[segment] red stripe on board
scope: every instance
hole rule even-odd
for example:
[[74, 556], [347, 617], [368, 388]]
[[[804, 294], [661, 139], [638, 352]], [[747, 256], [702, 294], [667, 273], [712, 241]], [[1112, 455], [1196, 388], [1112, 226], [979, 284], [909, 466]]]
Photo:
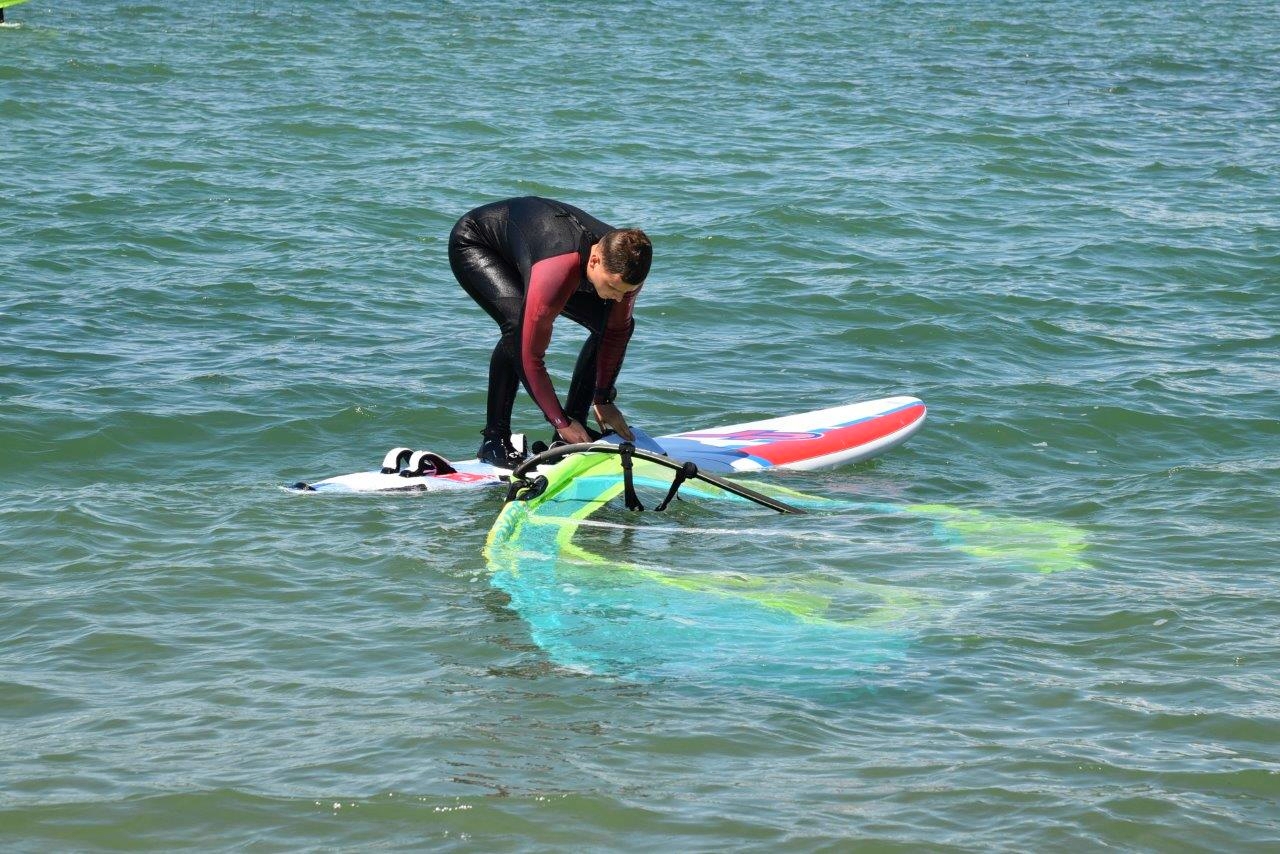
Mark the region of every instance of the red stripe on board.
[[496, 476], [477, 473], [461, 472], [454, 472], [444, 475], [431, 475], [441, 479], [467, 483], [481, 481], [485, 481], [496, 480]]
[[924, 416], [926, 409], [923, 404], [914, 404], [897, 411], [874, 417], [846, 426], [832, 429], [815, 439], [782, 441], [775, 444], [746, 447], [741, 450], [765, 460], [774, 465], [782, 465], [836, 453], [858, 447], [886, 437], [916, 422]]

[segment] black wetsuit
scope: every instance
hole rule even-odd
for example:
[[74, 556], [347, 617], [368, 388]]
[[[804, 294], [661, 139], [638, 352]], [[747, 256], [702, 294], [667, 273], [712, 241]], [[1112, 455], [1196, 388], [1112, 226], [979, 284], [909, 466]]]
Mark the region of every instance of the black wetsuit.
[[[472, 210], [458, 221], [450, 235], [448, 251], [452, 270], [463, 288], [498, 323], [502, 335], [491, 356], [486, 426], [484, 436], [505, 440], [511, 435], [511, 415], [518, 383], [522, 382], [549, 422], [558, 429], [567, 426], [571, 419], [584, 424], [590, 403], [612, 401], [614, 385], [634, 326], [631, 312], [638, 289], [619, 301], [601, 299], [585, 276], [590, 249], [611, 227], [572, 206], [537, 197], [521, 197], [493, 203]], [[546, 372], [544, 358], [555, 318], [563, 314], [588, 329], [591, 333], [580, 351], [563, 408]]]

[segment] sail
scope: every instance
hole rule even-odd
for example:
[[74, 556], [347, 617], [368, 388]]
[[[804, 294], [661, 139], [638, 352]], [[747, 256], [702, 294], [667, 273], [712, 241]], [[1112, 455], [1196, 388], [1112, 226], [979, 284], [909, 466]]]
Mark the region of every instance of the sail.
[[[722, 546], [750, 547], [751, 539], [796, 534], [794, 546], [815, 554], [824, 549], [819, 527], [831, 516], [893, 517], [922, 529], [931, 549], [945, 549], [987, 568], [1045, 573], [1084, 568], [1085, 539], [1075, 528], [1061, 523], [1003, 519], [978, 511], [944, 505], [896, 504], [826, 499], [769, 484], [752, 483], [752, 489], [817, 514], [798, 532], [791, 518], [777, 518], [712, 485], [692, 479], [679, 488], [685, 502], [674, 525], [661, 514], [628, 514], [623, 521], [596, 521], [591, 518], [624, 492], [623, 462], [616, 453], [577, 453], [540, 472], [547, 481], [523, 499], [507, 501], [490, 531], [485, 550], [491, 584], [509, 596], [509, 606], [528, 624], [533, 640], [560, 666], [597, 673], [656, 677], [695, 670], [774, 684], [853, 678], [903, 652], [913, 631], [941, 619], [966, 599], [962, 591], [916, 578], [910, 583], [887, 583], [884, 572], [868, 573], [869, 579], [834, 575], [829, 567], [790, 560], [785, 571], [743, 571], [726, 562]], [[673, 479], [671, 470], [637, 458], [631, 466], [635, 491], [653, 501], [665, 495]], [[729, 526], [709, 529], [702, 525], [710, 514], [731, 514]]]

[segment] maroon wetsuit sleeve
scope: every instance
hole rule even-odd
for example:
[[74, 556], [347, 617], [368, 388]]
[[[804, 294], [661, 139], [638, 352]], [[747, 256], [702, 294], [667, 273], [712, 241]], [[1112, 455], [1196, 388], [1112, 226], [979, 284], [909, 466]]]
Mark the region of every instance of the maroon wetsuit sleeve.
[[547, 372], [545, 364], [545, 354], [550, 341], [554, 322], [575, 290], [579, 279], [580, 257], [576, 251], [537, 261], [532, 267], [526, 294], [521, 341], [522, 368], [529, 391], [549, 422], [558, 429], [566, 426], [570, 423], [563, 411]]
[[601, 403], [610, 401], [610, 393], [619, 373], [625, 352], [634, 328], [633, 311], [635, 300], [641, 288], [637, 288], [614, 305], [607, 319], [598, 354], [597, 361], [594, 402]]

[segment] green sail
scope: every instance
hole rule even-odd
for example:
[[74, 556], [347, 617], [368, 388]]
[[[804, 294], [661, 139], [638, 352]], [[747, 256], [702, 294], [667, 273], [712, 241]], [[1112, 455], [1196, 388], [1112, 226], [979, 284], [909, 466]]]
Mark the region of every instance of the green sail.
[[[752, 659], [767, 671], [820, 673], [830, 669], [826, 655], [846, 669], [852, 661], [869, 665], [900, 652], [911, 630], [941, 617], [957, 597], [931, 589], [854, 579], [836, 579], [822, 572], [751, 573], [711, 566], [673, 567], [636, 560], [605, 556], [580, 543], [580, 534], [594, 515], [624, 491], [621, 462], [615, 454], [581, 453], [542, 471], [547, 486], [532, 498], [507, 502], [490, 530], [485, 549], [491, 584], [507, 593], [511, 606], [530, 626], [534, 640], [560, 665], [598, 672], [667, 672], [701, 658], [719, 671], [742, 670], [741, 660]], [[752, 489], [812, 512], [926, 521], [927, 541], [962, 554], [979, 566], [1047, 574], [1085, 567], [1086, 538], [1077, 528], [1063, 523], [1002, 517], [971, 509], [935, 504], [898, 504], [824, 499], [772, 484], [755, 482]], [[669, 469], [636, 459], [632, 475], [638, 491], [663, 494], [672, 480]], [[746, 502], [705, 482], [686, 481], [680, 495], [699, 503]], [[800, 665], [783, 661], [792, 650], [799, 650]], [[616, 525], [641, 532], [645, 526]]]

